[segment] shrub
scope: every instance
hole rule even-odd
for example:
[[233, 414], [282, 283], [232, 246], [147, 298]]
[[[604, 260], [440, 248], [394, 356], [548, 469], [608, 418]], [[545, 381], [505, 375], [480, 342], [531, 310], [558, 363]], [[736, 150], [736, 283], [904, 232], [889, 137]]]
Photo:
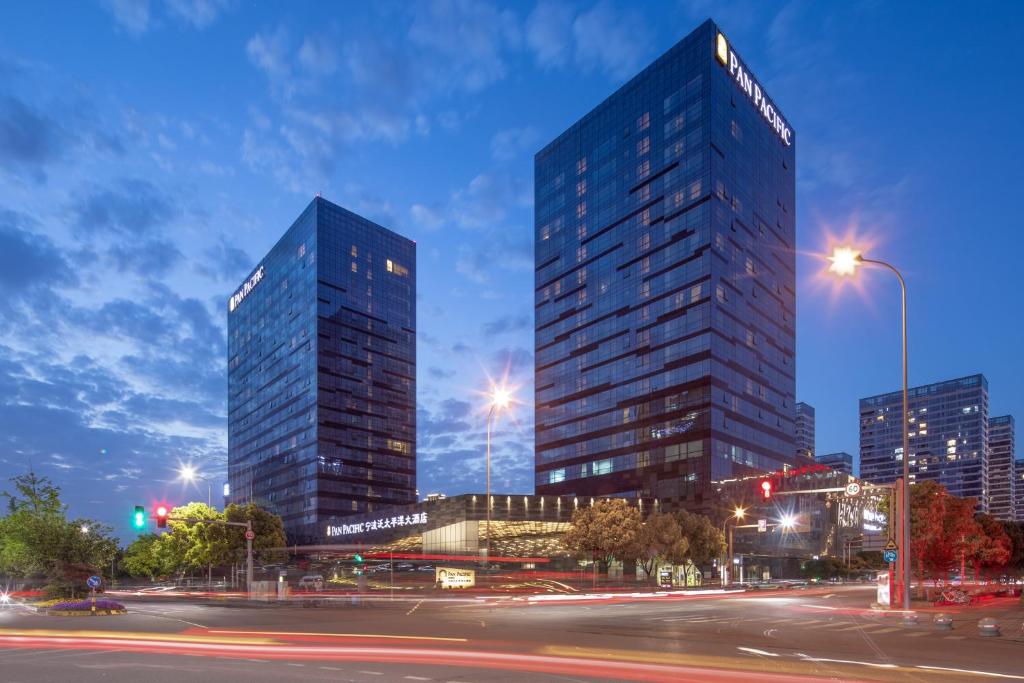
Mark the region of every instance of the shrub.
[[[81, 600], [79, 601], [72, 601], [58, 602], [50, 606], [49, 609], [57, 611], [91, 611], [92, 607], [92, 600]], [[97, 599], [95, 604], [96, 610], [125, 610], [124, 606], [111, 600], [101, 599]]]

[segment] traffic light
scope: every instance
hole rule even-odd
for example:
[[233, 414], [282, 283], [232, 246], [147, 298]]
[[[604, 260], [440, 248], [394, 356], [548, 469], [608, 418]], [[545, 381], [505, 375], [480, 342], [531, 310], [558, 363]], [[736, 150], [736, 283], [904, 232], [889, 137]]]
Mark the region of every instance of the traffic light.
[[363, 562], [363, 558], [360, 554], [356, 553], [353, 558], [356, 564], [357, 563], [358, 564]]
[[157, 528], [166, 528], [167, 525], [168, 511], [167, 507], [164, 505], [158, 505], [155, 510], [155, 513], [157, 521]]
[[773, 490], [773, 483], [769, 480], [762, 480], [760, 484], [762, 495], [764, 500], [770, 500]]
[[140, 530], [145, 528], [146, 523], [144, 506], [138, 505], [134, 507], [133, 523], [134, 529]]

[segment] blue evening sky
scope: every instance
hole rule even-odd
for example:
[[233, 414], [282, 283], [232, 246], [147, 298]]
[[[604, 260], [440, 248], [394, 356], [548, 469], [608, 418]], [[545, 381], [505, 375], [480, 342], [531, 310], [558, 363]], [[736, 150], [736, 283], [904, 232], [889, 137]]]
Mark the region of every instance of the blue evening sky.
[[495, 434], [495, 489], [532, 492], [532, 154], [710, 15], [715, 18], [798, 132], [798, 398], [817, 407], [818, 452], [858, 450], [857, 398], [899, 388], [898, 289], [893, 277], [879, 270], [840, 290], [819, 274], [831, 238], [855, 235], [904, 270], [910, 284], [911, 383], [918, 384], [980, 372], [990, 379], [991, 413], [1024, 416], [1021, 289], [1022, 213], [1013, 206], [1022, 191], [1024, 20], [1020, 6], [1012, 3], [575, 2], [254, 3], [237, 0], [107, 0], [96, 2], [4, 3], [0, 11], [0, 479], [32, 468], [62, 485], [75, 515], [99, 518], [125, 531], [132, 504], [205, 498], [205, 486], [189, 490], [173, 479], [178, 462], [194, 462], [219, 491], [226, 456], [225, 303], [227, 296], [316, 193], [417, 240], [419, 283], [419, 493], [481, 491], [484, 417], [478, 392], [507, 371], [523, 403]]

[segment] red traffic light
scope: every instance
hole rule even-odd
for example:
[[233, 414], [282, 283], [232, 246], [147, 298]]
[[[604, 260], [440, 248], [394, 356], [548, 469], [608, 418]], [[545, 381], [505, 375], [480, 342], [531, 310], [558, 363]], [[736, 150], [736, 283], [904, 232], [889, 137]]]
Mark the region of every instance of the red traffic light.
[[157, 519], [157, 528], [165, 528], [167, 524], [168, 510], [165, 505], [158, 505], [155, 510], [155, 515]]
[[762, 494], [764, 499], [767, 500], [771, 498], [773, 486], [770, 480], [764, 480], [760, 483]]

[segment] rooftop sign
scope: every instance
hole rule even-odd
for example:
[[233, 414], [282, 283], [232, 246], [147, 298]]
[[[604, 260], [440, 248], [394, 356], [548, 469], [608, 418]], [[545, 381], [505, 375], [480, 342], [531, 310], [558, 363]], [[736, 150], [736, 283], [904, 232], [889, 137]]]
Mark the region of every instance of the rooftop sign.
[[261, 264], [245, 283], [229, 298], [229, 311], [232, 313], [241, 302], [255, 287], [263, 278], [264, 274], [264, 268]]
[[744, 67], [723, 34], [719, 32], [716, 39], [715, 54], [718, 62], [726, 68], [740, 90], [744, 92], [761, 115], [786, 146], [792, 145], [792, 130], [762, 89], [759, 84]]

